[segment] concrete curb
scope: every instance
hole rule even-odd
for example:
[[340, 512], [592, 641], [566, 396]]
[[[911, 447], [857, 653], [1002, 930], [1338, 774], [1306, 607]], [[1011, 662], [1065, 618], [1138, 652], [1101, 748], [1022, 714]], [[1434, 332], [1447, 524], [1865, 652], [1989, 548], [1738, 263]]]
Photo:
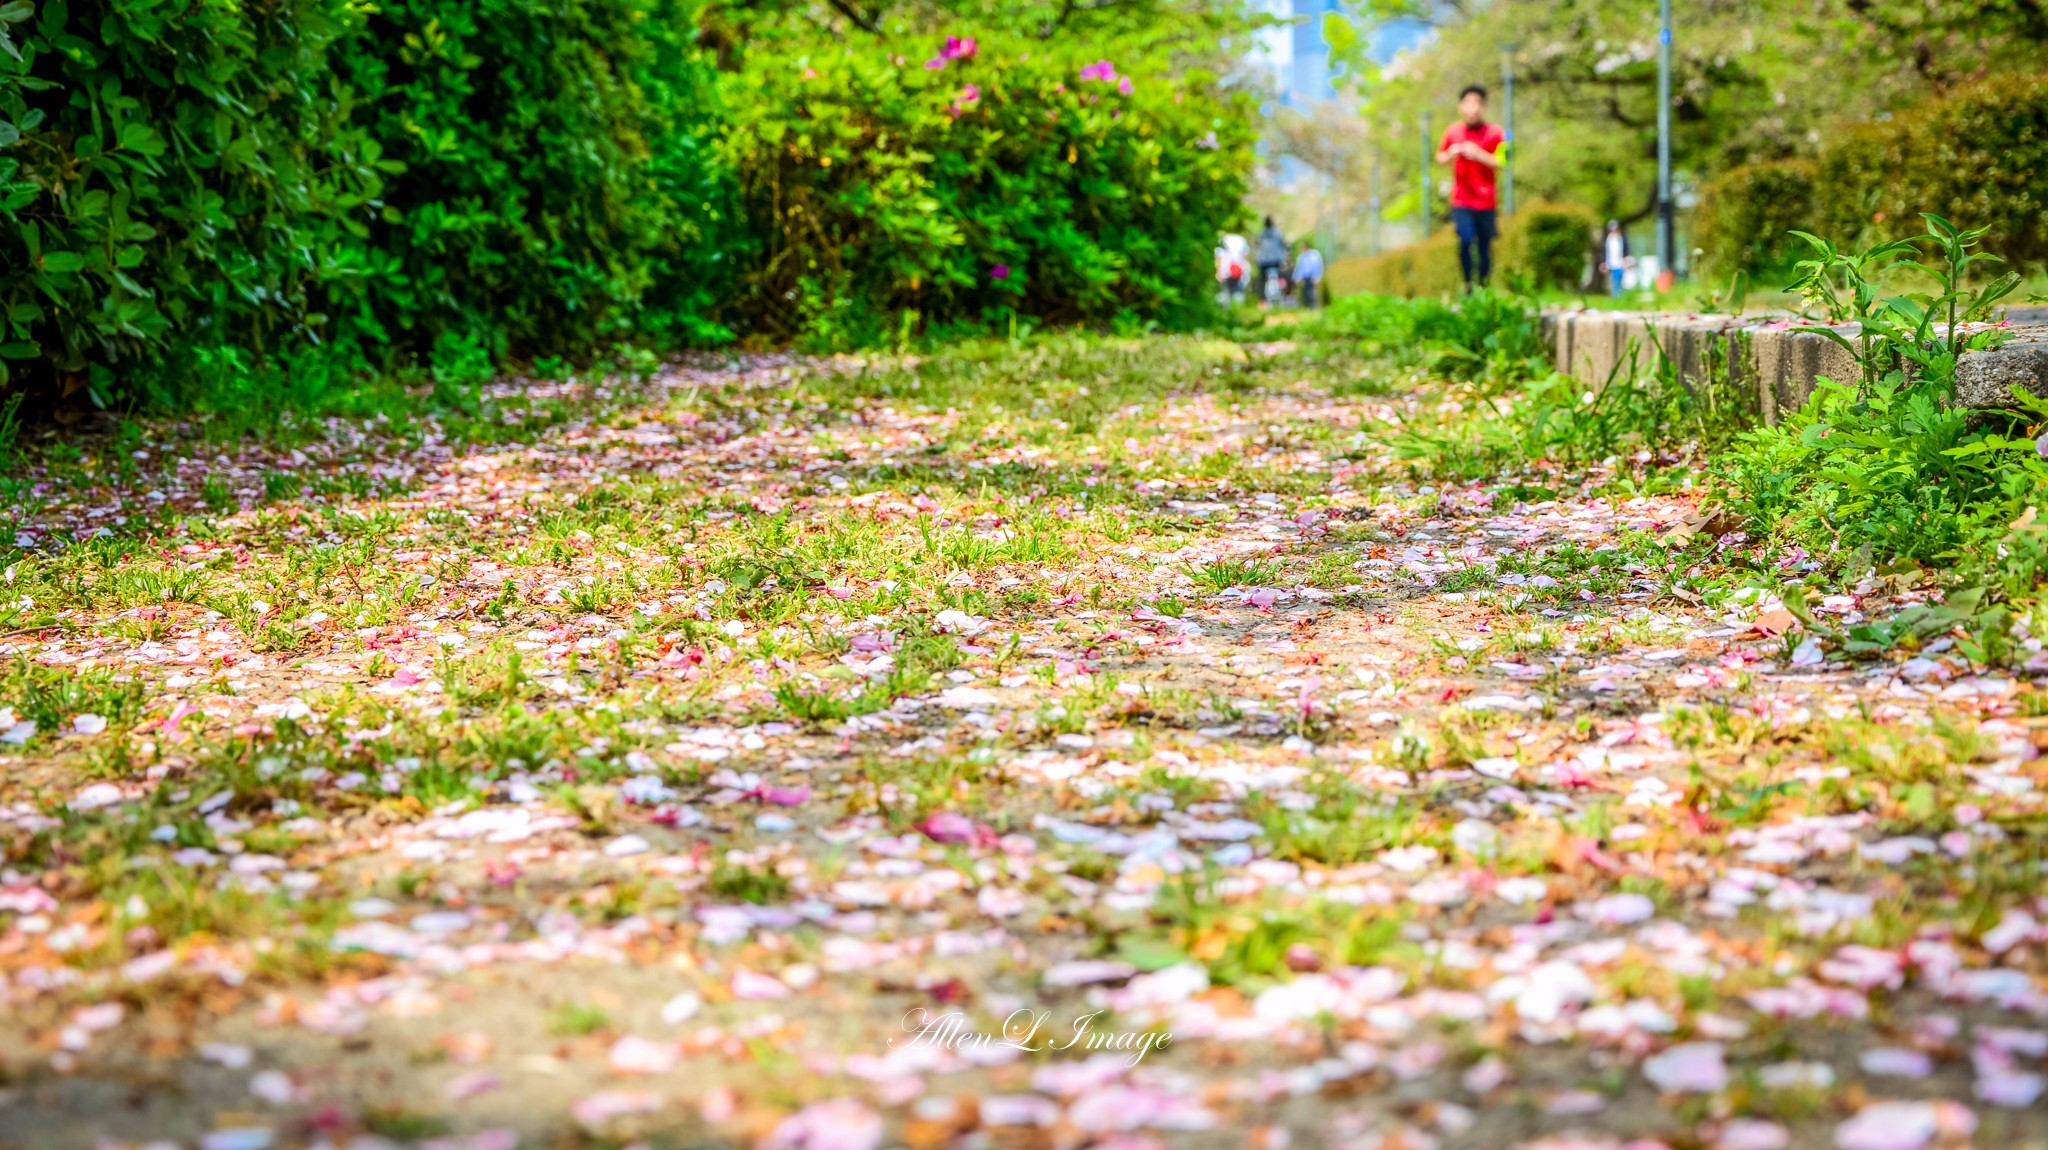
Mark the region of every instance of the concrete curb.
[[[1754, 386], [1759, 413], [1766, 422], [1776, 424], [1780, 412], [1795, 410], [1806, 402], [1820, 377], [1851, 383], [1860, 375], [1854, 356], [1825, 335], [1791, 329], [1794, 321], [1781, 316], [1731, 316], [1609, 311], [1552, 311], [1542, 316], [1543, 334], [1553, 347], [1556, 370], [1592, 384], [1650, 374], [1658, 367], [1660, 351], [1671, 358], [1680, 381], [1691, 387], [1718, 376], [1745, 387]], [[2048, 395], [2048, 308], [2013, 308], [2006, 315], [2016, 338], [2000, 348], [1968, 355], [1958, 367], [1957, 402], [1965, 407], [2013, 407], [2012, 392], [2020, 387], [2036, 395]], [[1851, 323], [1834, 328], [1853, 343], [1861, 327]]]

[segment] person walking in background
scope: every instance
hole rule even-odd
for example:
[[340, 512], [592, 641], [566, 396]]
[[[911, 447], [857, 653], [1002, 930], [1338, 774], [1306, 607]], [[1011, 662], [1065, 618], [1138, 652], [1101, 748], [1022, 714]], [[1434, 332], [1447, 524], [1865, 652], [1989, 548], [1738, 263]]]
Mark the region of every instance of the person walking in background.
[[1220, 302], [1229, 307], [1243, 303], [1249, 260], [1249, 245], [1243, 236], [1228, 232], [1222, 238], [1221, 246], [1216, 249], [1217, 277], [1222, 286]]
[[1602, 267], [1608, 278], [1611, 296], [1618, 297], [1622, 294], [1629, 259], [1628, 242], [1617, 220], [1609, 220], [1603, 244]]
[[1318, 306], [1319, 285], [1323, 275], [1323, 260], [1318, 250], [1303, 242], [1293, 264], [1293, 280], [1298, 288], [1300, 306], [1312, 309]]
[[1275, 298], [1275, 289], [1287, 260], [1289, 246], [1270, 215], [1264, 218], [1264, 227], [1256, 238], [1254, 253], [1260, 276], [1258, 287], [1261, 299], [1269, 301]]
[[1453, 165], [1452, 215], [1459, 245], [1459, 260], [1466, 290], [1487, 285], [1491, 269], [1491, 245], [1497, 233], [1497, 178], [1505, 136], [1501, 129], [1485, 120], [1488, 95], [1484, 87], [1470, 84], [1461, 92], [1458, 106], [1461, 119], [1446, 130], [1436, 161]]

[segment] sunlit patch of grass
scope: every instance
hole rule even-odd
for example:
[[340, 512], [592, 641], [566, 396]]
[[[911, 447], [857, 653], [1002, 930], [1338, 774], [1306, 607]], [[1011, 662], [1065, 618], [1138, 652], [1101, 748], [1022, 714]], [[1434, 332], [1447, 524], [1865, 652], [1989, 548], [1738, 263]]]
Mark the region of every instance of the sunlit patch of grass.
[[36, 737], [68, 733], [74, 717], [91, 713], [107, 720], [108, 729], [117, 736], [138, 719], [148, 694], [145, 683], [129, 675], [119, 675], [107, 668], [56, 667], [39, 664], [19, 656], [0, 673], [0, 703], [13, 708], [19, 718], [36, 723]]
[[1275, 561], [1237, 556], [1218, 557], [1200, 566], [1188, 566], [1183, 570], [1199, 587], [1218, 592], [1234, 588], [1268, 585], [1278, 578], [1279, 566]]
[[771, 865], [764, 864], [746, 865], [726, 859], [719, 862], [714, 868], [707, 887], [710, 894], [723, 901], [768, 905], [788, 901], [792, 890], [790, 880]]
[[1290, 809], [1259, 795], [1245, 805], [1246, 816], [1261, 823], [1273, 858], [1340, 866], [1369, 860], [1383, 850], [1406, 844], [1417, 813], [1407, 805], [1381, 803], [1345, 784], [1335, 783], [1319, 788], [1314, 805], [1305, 810]]

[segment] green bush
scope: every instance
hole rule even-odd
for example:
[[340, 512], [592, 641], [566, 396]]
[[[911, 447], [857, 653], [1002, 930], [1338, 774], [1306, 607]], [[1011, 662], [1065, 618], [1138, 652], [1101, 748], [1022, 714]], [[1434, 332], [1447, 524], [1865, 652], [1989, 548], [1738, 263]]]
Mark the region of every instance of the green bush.
[[[1547, 202], [1529, 206], [1504, 219], [1495, 246], [1495, 282], [1526, 286], [1532, 290], [1575, 290], [1583, 284], [1599, 219], [1592, 211], [1577, 205]], [[1339, 295], [1360, 291], [1414, 298], [1457, 294], [1463, 285], [1454, 230], [1445, 224], [1424, 241], [1370, 257], [1336, 261], [1329, 272], [1330, 288]]]
[[[1251, 158], [1252, 118], [1248, 97], [1224, 92], [1216, 75], [1128, 39], [1049, 40], [997, 31], [946, 59], [937, 36], [911, 46], [898, 39], [860, 36], [805, 52], [754, 52], [728, 98], [735, 115], [724, 153], [741, 180], [745, 210], [760, 246], [733, 307], [760, 328], [831, 345], [876, 343], [915, 328], [986, 325], [1012, 314], [1058, 323], [1109, 323], [1138, 317], [1173, 324], [1203, 315], [1214, 292], [1212, 252], [1218, 230], [1238, 221]], [[1116, 52], [1106, 77], [1092, 67], [1104, 52]]]
[[1786, 273], [1798, 254], [1787, 231], [1825, 225], [1813, 218], [1816, 167], [1811, 161], [1781, 161], [1744, 165], [1705, 185], [1695, 216], [1695, 244], [1702, 252], [1702, 271], [1709, 276], [1727, 275], [1739, 270], [1768, 274]]
[[1826, 233], [1858, 245], [1915, 234], [1923, 211], [1990, 225], [1989, 247], [2019, 265], [2037, 267], [2048, 264], [2048, 196], [2040, 177], [2048, 168], [2048, 75], [2006, 75], [1976, 82], [1889, 121], [1853, 126], [1825, 139], [1813, 163], [1771, 163], [1737, 167], [1704, 187], [1699, 234], [1716, 275], [1742, 268], [1775, 273], [1785, 266], [1784, 230], [1791, 227]]
[[1340, 297], [1366, 293], [1412, 298], [1433, 298], [1457, 293], [1462, 287], [1462, 278], [1457, 259], [1457, 238], [1447, 230], [1440, 229], [1422, 241], [1375, 255], [1334, 261], [1327, 274], [1332, 294]]
[[1555, 202], [1542, 202], [1523, 208], [1506, 220], [1499, 248], [1502, 273], [1534, 290], [1576, 290], [1587, 282], [1589, 262], [1601, 221], [1593, 211], [1579, 205]]
[[0, 305], [6, 312], [0, 378], [17, 388], [112, 399], [117, 371], [131, 377], [177, 340], [240, 346], [259, 354], [308, 339], [324, 322], [313, 289], [332, 235], [329, 222], [375, 197], [382, 174], [374, 141], [330, 148], [328, 103], [320, 78], [326, 47], [349, 26], [339, 0], [283, 0], [279, 4], [166, 6], [149, 0], [91, 0], [73, 5], [12, 0], [0, 8], [8, 38], [0, 41]]
[[0, 56], [0, 300], [6, 323], [0, 383], [112, 402], [118, 390], [163, 404], [239, 405], [288, 388], [297, 401], [348, 388], [368, 374], [429, 368], [440, 378], [475, 380], [507, 354], [581, 356], [626, 338], [674, 346], [720, 337], [710, 315], [729, 196], [709, 146], [709, 73], [690, 46], [694, 9], [682, 0], [646, 7], [619, 0], [489, 0], [481, 5], [405, 0], [380, 8], [323, 0], [290, 0], [282, 6], [163, 6], [150, 0], [47, 3], [29, 19], [26, 0], [0, 7], [11, 33]]
[[1548, 358], [1536, 307], [1528, 298], [1482, 289], [1448, 303], [1432, 297], [1405, 298], [1384, 294], [1363, 293], [1341, 296], [1306, 320], [1306, 333], [1315, 337], [1359, 340], [1381, 353], [1416, 362], [1426, 361], [1451, 374], [1470, 378], [1490, 363], [1525, 369]]
[[[735, 329], [841, 347], [1025, 320], [1127, 327], [1189, 323], [1208, 314], [1215, 234], [1241, 221], [1255, 109], [1219, 77], [1246, 22], [1230, 7], [1144, 5], [1145, 11], [967, 5], [844, 20], [781, 5], [722, 7], [701, 27], [698, 0], [388, 0], [278, 0], [277, 4], [168, 7], [155, 0], [0, 1], [0, 388], [250, 412], [377, 400], [394, 380], [474, 385], [508, 359], [594, 357], [624, 343], [665, 348], [724, 340]], [[984, 26], [977, 40], [947, 42], [932, 29], [956, 19]]]
[[378, 141], [393, 172], [386, 179], [383, 210], [350, 218], [348, 238], [327, 271], [334, 309], [380, 365], [458, 362], [465, 348], [481, 348], [486, 357], [585, 356], [608, 342], [635, 339], [669, 346], [717, 338], [722, 331], [709, 322], [727, 191], [709, 153], [708, 74], [689, 47], [694, 11], [688, 0], [633, 4], [612, 0], [392, 0], [373, 9], [361, 31], [337, 44], [330, 62], [347, 119], [337, 138]]

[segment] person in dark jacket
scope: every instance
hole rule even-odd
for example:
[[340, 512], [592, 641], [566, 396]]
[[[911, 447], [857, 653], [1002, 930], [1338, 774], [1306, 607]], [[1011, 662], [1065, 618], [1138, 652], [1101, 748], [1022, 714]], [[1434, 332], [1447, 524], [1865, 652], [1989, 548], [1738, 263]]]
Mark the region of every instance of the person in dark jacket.
[[1287, 242], [1271, 216], [1264, 218], [1264, 227], [1254, 241], [1254, 255], [1259, 271], [1260, 278], [1258, 289], [1260, 299], [1270, 298], [1271, 293], [1268, 285], [1276, 282], [1281, 275], [1287, 262], [1289, 248]]

